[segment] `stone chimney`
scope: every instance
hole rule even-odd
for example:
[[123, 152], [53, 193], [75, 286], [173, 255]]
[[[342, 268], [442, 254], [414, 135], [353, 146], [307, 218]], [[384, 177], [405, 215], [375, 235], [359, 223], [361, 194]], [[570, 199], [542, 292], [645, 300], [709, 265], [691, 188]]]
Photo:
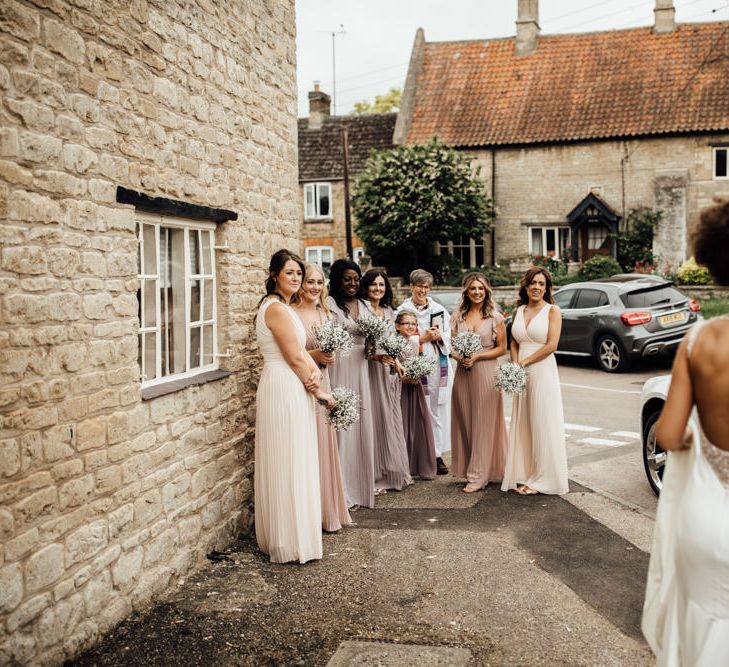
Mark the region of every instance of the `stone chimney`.
[[673, 5], [673, 0], [656, 0], [654, 12], [655, 16], [655, 20], [654, 31], [660, 34], [673, 32], [675, 28], [675, 9]]
[[330, 105], [331, 99], [329, 95], [320, 90], [319, 81], [314, 81], [314, 90], [308, 93], [309, 105], [309, 112], [308, 125], [309, 129], [320, 129], [325, 119], [330, 116]]
[[518, 0], [518, 14], [516, 24], [516, 30], [515, 51], [517, 55], [527, 55], [535, 51], [537, 46], [537, 40], [540, 30], [538, 22], [538, 0]]

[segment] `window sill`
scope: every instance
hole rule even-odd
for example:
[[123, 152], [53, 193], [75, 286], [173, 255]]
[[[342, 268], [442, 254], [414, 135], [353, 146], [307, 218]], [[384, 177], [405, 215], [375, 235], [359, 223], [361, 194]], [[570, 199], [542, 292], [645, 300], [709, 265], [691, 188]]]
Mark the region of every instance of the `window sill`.
[[305, 218], [304, 221], [306, 223], [322, 223], [320, 222], [330, 223], [334, 221], [332, 217], [322, 217], [320, 218]]
[[150, 400], [165, 395], [176, 392], [190, 386], [203, 384], [230, 376], [231, 372], [219, 369], [205, 372], [192, 377], [182, 378], [147, 387], [141, 388], [141, 398], [143, 401]]

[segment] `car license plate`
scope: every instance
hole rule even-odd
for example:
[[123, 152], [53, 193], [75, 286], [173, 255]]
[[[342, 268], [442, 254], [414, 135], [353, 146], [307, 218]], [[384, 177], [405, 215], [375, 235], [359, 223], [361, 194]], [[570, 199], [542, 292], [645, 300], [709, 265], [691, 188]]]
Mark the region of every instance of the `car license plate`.
[[678, 312], [659, 317], [659, 322], [663, 325], [676, 323], [684, 321], [685, 317], [685, 313]]

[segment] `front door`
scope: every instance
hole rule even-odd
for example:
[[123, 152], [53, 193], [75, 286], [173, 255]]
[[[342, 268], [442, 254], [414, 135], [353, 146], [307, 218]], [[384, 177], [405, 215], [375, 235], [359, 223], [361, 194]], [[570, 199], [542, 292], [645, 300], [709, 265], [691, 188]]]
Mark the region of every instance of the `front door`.
[[581, 255], [580, 260], [583, 262], [596, 255], [600, 255], [613, 256], [613, 239], [610, 234], [607, 226], [602, 221], [589, 221], [582, 225], [580, 229], [580, 245]]

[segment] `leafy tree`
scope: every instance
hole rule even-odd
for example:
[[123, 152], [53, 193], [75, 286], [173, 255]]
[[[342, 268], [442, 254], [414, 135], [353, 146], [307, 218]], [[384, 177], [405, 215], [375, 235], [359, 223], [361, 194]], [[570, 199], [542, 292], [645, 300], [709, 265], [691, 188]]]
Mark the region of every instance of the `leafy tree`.
[[363, 240], [376, 263], [387, 266], [394, 274], [405, 275], [414, 267], [433, 268], [440, 272], [440, 264], [434, 255], [434, 241], [445, 242], [456, 237], [478, 237], [493, 228], [493, 203], [487, 196], [478, 170], [474, 173], [467, 158], [433, 138], [428, 144], [397, 147], [371, 155], [358, 179], [352, 200], [352, 208], [357, 221], [356, 235]]
[[617, 242], [617, 259], [625, 271], [632, 272], [639, 268], [643, 271], [647, 268], [652, 267], [655, 263], [652, 247], [654, 230], [661, 220], [662, 212], [643, 208], [631, 210], [627, 220], [627, 230], [622, 233], [616, 234]]
[[387, 113], [399, 110], [401, 101], [402, 90], [398, 87], [392, 87], [387, 93], [375, 96], [374, 102], [370, 102], [366, 100], [357, 101], [354, 105], [354, 114], [366, 114]]

